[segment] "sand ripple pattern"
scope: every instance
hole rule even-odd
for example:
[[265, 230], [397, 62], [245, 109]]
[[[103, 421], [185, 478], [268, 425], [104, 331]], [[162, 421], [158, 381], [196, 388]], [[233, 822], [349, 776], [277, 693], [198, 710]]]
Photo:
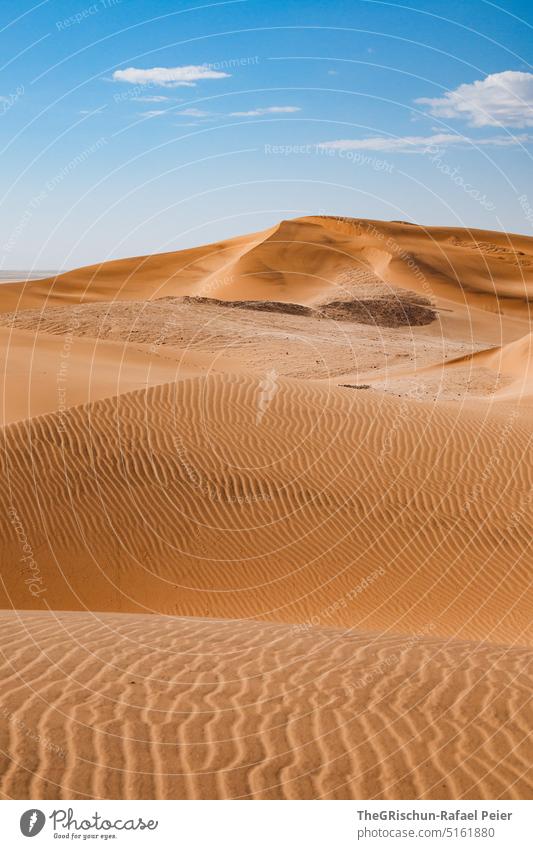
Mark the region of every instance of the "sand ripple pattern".
[[[432, 623], [440, 636], [529, 644], [532, 492], [529, 432], [519, 408], [499, 417], [463, 410], [460, 417], [443, 407], [279, 379], [259, 422], [257, 401], [262, 383], [247, 376], [217, 376], [158, 386], [68, 410], [62, 417], [48, 415], [5, 428], [0, 470], [5, 484], [0, 495], [0, 550], [3, 567], [3, 608], [76, 609], [258, 619], [411, 633]], [[44, 591], [33, 595], [28, 581], [37, 573]]]
[[4, 798], [389, 798], [437, 799], [530, 798], [533, 790], [527, 712], [531, 689], [531, 651], [440, 639], [422, 633], [406, 638], [315, 628], [312, 633], [290, 626], [239, 621], [176, 619], [160, 616], [77, 613], [0, 613], [2, 656], [1, 792]]

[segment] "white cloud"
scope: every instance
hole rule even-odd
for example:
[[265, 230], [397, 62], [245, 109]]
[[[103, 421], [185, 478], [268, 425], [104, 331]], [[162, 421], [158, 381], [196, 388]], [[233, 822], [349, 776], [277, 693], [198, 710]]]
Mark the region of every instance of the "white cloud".
[[483, 80], [478, 80], [470, 84], [462, 84], [456, 89], [446, 93], [442, 98], [418, 98], [415, 103], [429, 106], [431, 114], [437, 117], [466, 119], [471, 126], [499, 126], [520, 127], [533, 126], [533, 74], [515, 71], [506, 71], [489, 75]]
[[196, 108], [191, 107], [186, 109], [181, 110], [176, 114], [191, 117], [206, 117], [210, 115], [210, 113]]
[[529, 134], [512, 135], [507, 135], [490, 137], [481, 139], [465, 138], [465, 141], [474, 146], [509, 147], [521, 144], [527, 144], [533, 141], [533, 136]]
[[481, 139], [474, 139], [458, 134], [447, 134], [441, 133], [428, 136], [382, 137], [375, 137], [351, 140], [347, 139], [320, 143], [318, 146], [325, 149], [344, 150], [365, 150], [389, 153], [418, 153], [426, 151], [431, 148], [440, 148], [458, 144], [475, 147], [479, 146], [506, 147], [530, 142], [533, 138], [525, 133], [518, 136], [497, 136]]
[[429, 137], [410, 136], [406, 137], [374, 137], [352, 140], [344, 139], [320, 143], [319, 147], [327, 149], [342, 150], [366, 150], [388, 152], [409, 152], [427, 148], [434, 145], [450, 144], [462, 140], [462, 136], [447, 134], [437, 134]]
[[269, 114], [288, 113], [294, 113], [302, 110], [300, 107], [290, 106], [271, 106], [273, 107], [259, 108], [254, 110], [229, 113], [232, 117], [250, 117], [261, 116]]
[[157, 85], [166, 87], [193, 86], [200, 80], [225, 78], [231, 76], [224, 72], [214, 70], [207, 65], [191, 65], [171, 68], [156, 67], [147, 69], [140, 69], [132, 67], [122, 70], [118, 70], [113, 73], [113, 80], [138, 85]]
[[142, 118], [143, 117], [148, 118], [152, 118], [160, 116], [166, 114], [166, 110], [149, 110], [142, 113], [140, 113]]
[[167, 101], [171, 98], [161, 95], [159, 96], [151, 96], [135, 97], [131, 99], [137, 102], [154, 103]]

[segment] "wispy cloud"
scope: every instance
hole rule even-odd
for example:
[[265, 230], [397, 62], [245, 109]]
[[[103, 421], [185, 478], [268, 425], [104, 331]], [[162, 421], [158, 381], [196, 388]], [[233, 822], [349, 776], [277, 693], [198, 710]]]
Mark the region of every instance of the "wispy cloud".
[[107, 104], [105, 105], [88, 110], [79, 110], [79, 114], [83, 116], [91, 116], [101, 114], [106, 107], [107, 109]]
[[140, 113], [141, 117], [148, 118], [152, 118], [167, 114], [166, 110], [149, 110], [142, 113]]
[[137, 102], [150, 103], [154, 103], [165, 102], [171, 99], [167, 96], [160, 95], [158, 96], [144, 96], [131, 98]]
[[520, 127], [533, 126], [533, 74], [515, 71], [506, 71], [489, 75], [484, 79], [468, 84], [463, 84], [439, 98], [419, 98], [415, 102], [421, 105], [429, 106], [430, 113], [437, 117], [466, 119], [471, 126], [479, 127], [488, 126], [499, 126]]
[[319, 147], [326, 149], [341, 150], [365, 150], [388, 153], [419, 153], [424, 152], [431, 148], [440, 148], [455, 145], [461, 145], [471, 147], [483, 146], [498, 147], [507, 147], [530, 142], [533, 137], [524, 133], [518, 136], [496, 136], [480, 139], [475, 139], [459, 134], [445, 134], [441, 133], [429, 136], [381, 137], [380, 136], [362, 139], [344, 139], [320, 143]]
[[233, 112], [229, 114], [233, 117], [253, 117], [271, 114], [288, 113], [293, 113], [301, 111], [301, 107], [291, 106], [270, 106], [272, 107], [258, 108], [253, 110]]
[[122, 70], [118, 70], [113, 73], [113, 80], [130, 84], [145, 85], [158, 85], [163, 87], [194, 86], [198, 80], [219, 79], [229, 77], [228, 73], [215, 70], [207, 65], [189, 65], [170, 68], [158, 67], [142, 69], [132, 67]]
[[183, 116], [201, 118], [210, 116], [212, 113], [192, 107], [190, 108], [183, 109], [176, 113], [177, 115], [181, 115]]

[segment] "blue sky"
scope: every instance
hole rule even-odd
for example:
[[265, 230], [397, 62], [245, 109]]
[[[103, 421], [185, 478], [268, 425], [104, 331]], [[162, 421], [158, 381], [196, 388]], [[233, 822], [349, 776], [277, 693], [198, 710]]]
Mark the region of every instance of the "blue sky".
[[61, 269], [117, 257], [177, 249], [268, 227], [282, 218], [315, 213], [506, 230], [533, 235], [532, 141], [533, 129], [532, 6], [527, 2], [420, 2], [249, 0], [216, 3], [124, 0], [3, 0], [0, 9], [0, 143], [2, 167], [0, 218], [0, 261], [2, 269]]

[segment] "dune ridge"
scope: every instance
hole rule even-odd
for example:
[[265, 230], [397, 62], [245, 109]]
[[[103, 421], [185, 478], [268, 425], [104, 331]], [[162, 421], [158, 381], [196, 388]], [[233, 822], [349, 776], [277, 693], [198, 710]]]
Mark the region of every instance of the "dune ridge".
[[471, 355], [459, 358], [448, 363], [446, 367], [452, 367], [469, 362], [475, 367], [481, 367], [489, 370], [499, 375], [504, 374], [511, 378], [508, 384], [499, 393], [506, 398], [529, 398], [533, 393], [533, 335], [531, 333], [519, 339], [496, 348], [477, 352]]

